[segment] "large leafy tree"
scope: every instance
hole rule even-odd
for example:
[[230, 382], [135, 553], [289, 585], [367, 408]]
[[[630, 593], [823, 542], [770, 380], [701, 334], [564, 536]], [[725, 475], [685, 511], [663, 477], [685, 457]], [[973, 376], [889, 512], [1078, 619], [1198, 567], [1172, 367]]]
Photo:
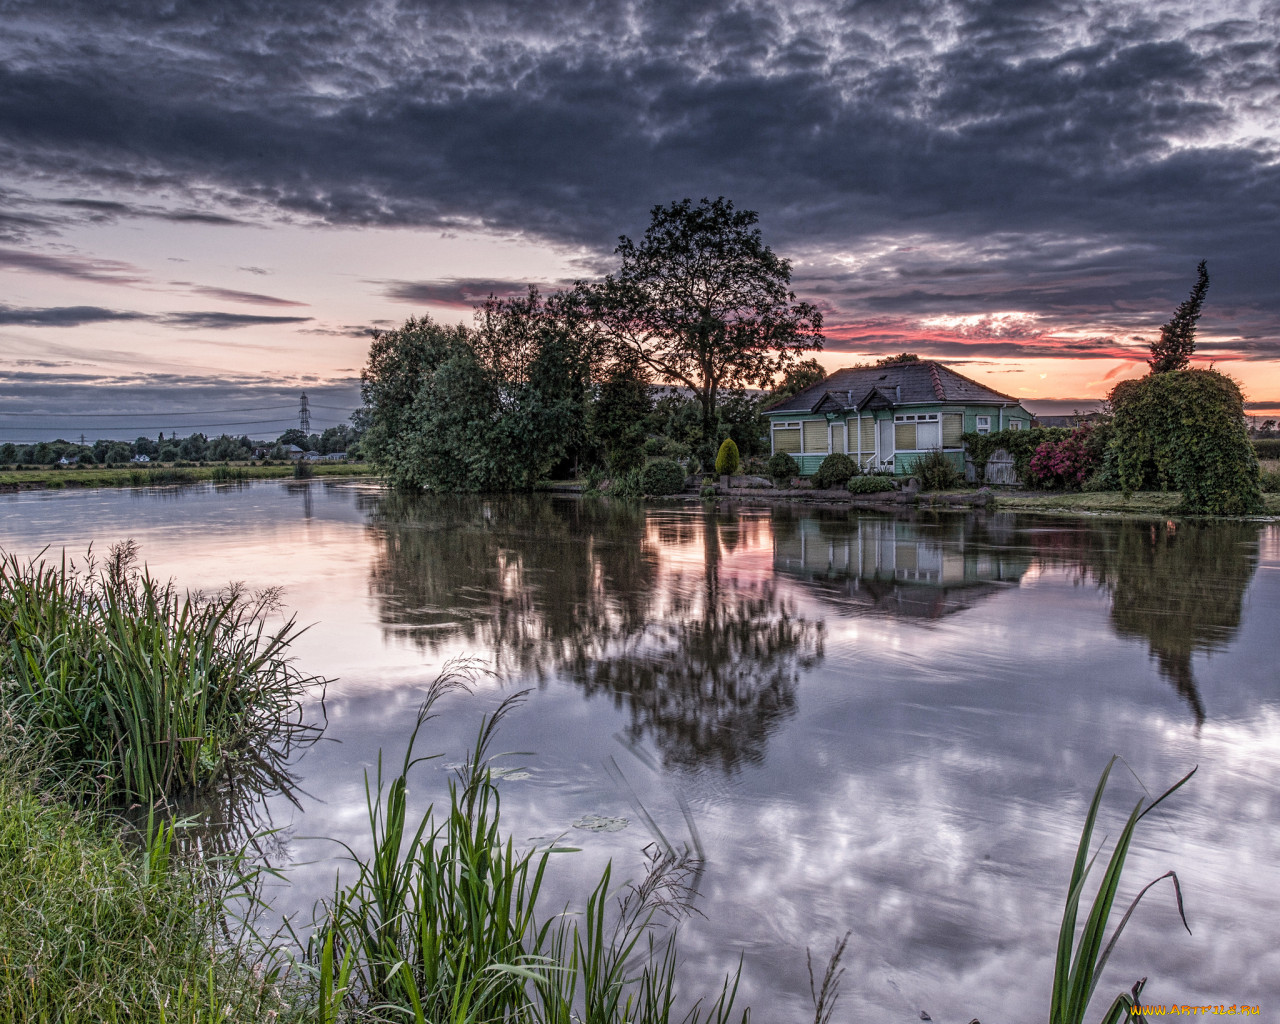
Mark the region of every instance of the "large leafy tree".
[[1151, 343], [1152, 358], [1148, 361], [1153, 374], [1185, 369], [1189, 364], [1191, 354], [1194, 349], [1196, 326], [1209, 282], [1207, 270], [1207, 261], [1203, 260], [1198, 265], [1198, 278], [1188, 298], [1179, 305], [1172, 318], [1162, 327], [1159, 339]]
[[623, 235], [615, 251], [622, 261], [618, 274], [607, 277], [597, 290], [601, 322], [620, 349], [634, 354], [662, 382], [691, 388], [701, 406], [704, 438], [714, 438], [718, 395], [752, 386], [767, 388], [805, 351], [822, 348], [822, 314], [809, 303], [797, 301], [790, 287], [790, 264], [763, 243], [756, 212], [737, 209], [723, 197], [694, 204], [690, 199], [652, 208], [650, 225], [638, 245]]
[[398, 488], [449, 491], [494, 491], [529, 489], [575, 446], [585, 445], [587, 406], [593, 381], [594, 321], [580, 293], [561, 293], [544, 300], [533, 288], [526, 296], [510, 299], [491, 298], [478, 309], [475, 328], [441, 326], [425, 318], [407, 321], [402, 328], [375, 336], [361, 381], [365, 407], [359, 419], [364, 428], [363, 450]]
[[576, 463], [590, 448], [588, 417], [594, 384], [599, 375], [603, 358], [602, 345], [586, 286], [580, 286], [544, 297], [532, 285], [525, 296], [505, 299], [489, 298], [477, 311], [473, 347], [479, 360], [499, 382], [499, 410], [507, 437], [504, 444], [522, 460], [517, 476], [530, 476], [521, 486], [530, 485], [566, 457]]

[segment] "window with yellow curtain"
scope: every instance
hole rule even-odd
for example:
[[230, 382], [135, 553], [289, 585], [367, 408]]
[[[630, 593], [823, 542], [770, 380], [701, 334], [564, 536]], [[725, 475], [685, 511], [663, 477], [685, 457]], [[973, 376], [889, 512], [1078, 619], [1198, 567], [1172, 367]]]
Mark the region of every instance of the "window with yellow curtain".
[[828, 422], [824, 420], [807, 420], [803, 422], [803, 439], [804, 445], [803, 449], [805, 453], [826, 453], [828, 449]]
[[801, 452], [801, 432], [798, 425], [793, 427], [783, 427], [775, 428], [773, 432], [773, 451], [797, 454]]

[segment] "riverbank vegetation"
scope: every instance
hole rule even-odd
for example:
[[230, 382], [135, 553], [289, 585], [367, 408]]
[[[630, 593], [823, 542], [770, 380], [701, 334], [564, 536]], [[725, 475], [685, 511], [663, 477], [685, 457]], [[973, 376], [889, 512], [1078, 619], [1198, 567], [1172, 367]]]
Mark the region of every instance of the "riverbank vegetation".
[[78, 563], [68, 558], [23, 562], [11, 554], [0, 559], [0, 710], [29, 733], [47, 738], [44, 764], [61, 777], [91, 781], [104, 800], [145, 805], [205, 787], [241, 771], [269, 776], [277, 771], [291, 739], [308, 730], [302, 719], [302, 697], [320, 681], [297, 672], [287, 650], [297, 631], [293, 619], [269, 633], [263, 618], [274, 602], [274, 594], [249, 595], [236, 588], [212, 595], [186, 593], [135, 568], [136, 548], [127, 541], [114, 547], [102, 564], [91, 553]]
[[[517, 850], [500, 828], [500, 796], [489, 749], [501, 719], [523, 696], [508, 698], [481, 726], [471, 755], [449, 786], [449, 802], [438, 820], [430, 807], [416, 825], [407, 819], [408, 776], [418, 762], [413, 748], [437, 698], [466, 683], [460, 675], [448, 672], [437, 680], [422, 708], [398, 773], [387, 782], [380, 762], [373, 782], [366, 781], [372, 850], [367, 859], [353, 855], [354, 880], [339, 886], [309, 947], [317, 969], [319, 1020], [325, 1024], [374, 1007], [387, 1021], [506, 1021], [551, 1024], [580, 1020], [601, 1024], [748, 1021], [749, 1010], [735, 1016], [736, 974], [704, 1000], [677, 995], [678, 953], [674, 924], [689, 911], [693, 898], [690, 858], [670, 848], [653, 853], [644, 878], [615, 889], [611, 866], [606, 868], [579, 908], [546, 908], [541, 889], [553, 857], [577, 852], [560, 844]], [[692, 1003], [683, 1016], [674, 1008]]]

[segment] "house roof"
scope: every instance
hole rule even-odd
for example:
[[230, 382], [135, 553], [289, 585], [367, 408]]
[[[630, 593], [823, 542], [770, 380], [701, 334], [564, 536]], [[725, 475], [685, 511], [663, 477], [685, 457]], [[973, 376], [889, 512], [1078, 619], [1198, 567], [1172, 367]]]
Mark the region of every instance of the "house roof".
[[842, 369], [766, 411], [770, 415], [780, 413], [812, 413], [826, 410], [849, 411], [880, 407], [944, 403], [965, 404], [1018, 405], [1018, 400], [980, 384], [935, 361], [922, 361], [893, 364], [886, 366]]

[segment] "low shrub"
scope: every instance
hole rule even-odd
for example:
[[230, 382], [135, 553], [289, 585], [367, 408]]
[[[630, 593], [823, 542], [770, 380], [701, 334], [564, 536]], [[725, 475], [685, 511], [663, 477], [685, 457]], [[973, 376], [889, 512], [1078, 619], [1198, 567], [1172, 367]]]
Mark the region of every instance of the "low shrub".
[[757, 476], [768, 476], [767, 465], [767, 459], [763, 456], [759, 455], [754, 455], [745, 459], [740, 467], [739, 472], [744, 475]]
[[643, 471], [639, 466], [625, 472], [614, 474], [603, 488], [610, 496], [628, 498], [637, 498], [642, 496], [644, 492], [642, 480]]
[[922, 490], [929, 491], [948, 490], [958, 487], [963, 479], [963, 475], [954, 465], [949, 457], [939, 449], [933, 449], [917, 460], [913, 468], [913, 473], [920, 483]]
[[693, 459], [694, 455], [693, 449], [691, 445], [681, 442], [669, 441], [667, 448], [667, 456], [686, 465]]
[[1260, 474], [1260, 483], [1262, 491], [1269, 493], [1280, 493], [1280, 471], [1269, 471]]
[[1280, 459], [1280, 438], [1263, 438], [1261, 439], [1253, 439], [1252, 444], [1259, 459], [1266, 460]]
[[775, 452], [768, 460], [765, 467], [766, 474], [780, 486], [789, 482], [800, 473], [799, 465], [793, 456], [785, 452]]
[[813, 478], [814, 488], [826, 489], [842, 487], [858, 472], [855, 462], [847, 455], [842, 453], [832, 453], [823, 460]]
[[715, 469], [717, 474], [722, 476], [727, 475], [731, 476], [738, 471], [741, 460], [736, 442], [731, 438], [726, 438], [721, 444], [715, 460]]
[[699, 496], [703, 499], [708, 499], [715, 498], [717, 494], [715, 481], [710, 477], [703, 477]]
[[664, 458], [652, 461], [644, 469], [642, 477], [642, 487], [646, 495], [662, 496], [678, 493], [684, 489], [685, 473], [681, 466], [673, 460]]
[[876, 474], [853, 477], [847, 481], [846, 486], [850, 494], [861, 494], [885, 492], [896, 490], [896, 485], [891, 477]]
[[1082, 424], [1068, 436], [1058, 441], [1046, 441], [1040, 444], [1033, 455], [1029, 466], [1028, 481], [1036, 486], [1047, 488], [1079, 489], [1099, 466], [1098, 450], [1088, 443], [1092, 432], [1089, 424]]

